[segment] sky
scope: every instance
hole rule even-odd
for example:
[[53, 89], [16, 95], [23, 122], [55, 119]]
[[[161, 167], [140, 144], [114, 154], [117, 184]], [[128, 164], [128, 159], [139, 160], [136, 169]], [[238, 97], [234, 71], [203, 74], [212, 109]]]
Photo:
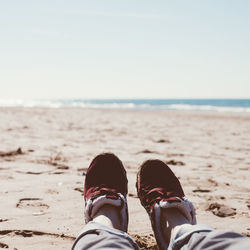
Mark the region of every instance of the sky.
[[250, 98], [250, 0], [244, 0], [168, 0], [125, 0], [21, 0], [1, 1], [0, 14], [0, 98], [41, 99], [76, 98]]

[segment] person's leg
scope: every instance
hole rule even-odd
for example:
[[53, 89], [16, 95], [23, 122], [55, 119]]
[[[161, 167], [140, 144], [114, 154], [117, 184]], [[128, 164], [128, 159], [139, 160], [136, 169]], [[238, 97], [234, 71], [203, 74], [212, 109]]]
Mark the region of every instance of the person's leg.
[[124, 232], [110, 227], [103, 224], [97, 223], [91, 220], [83, 229], [76, 239], [72, 247], [72, 250], [84, 250], [109, 249], [134, 250], [134, 249], [138, 250], [139, 248], [133, 240], [128, 234]]
[[165, 237], [165, 239], [169, 242], [171, 238], [171, 236], [173, 237], [182, 225], [191, 225], [191, 224], [181, 212], [176, 208], [170, 208], [166, 209], [163, 209], [162, 212], [162, 219], [163, 233]]
[[105, 205], [101, 207], [93, 219], [94, 222], [102, 224], [106, 226], [120, 230], [122, 230], [122, 224], [124, 224], [120, 215], [120, 212], [118, 208], [111, 205]]
[[178, 179], [166, 164], [158, 160], [151, 160], [143, 163], [137, 175], [137, 182], [136, 184], [137, 190], [141, 203], [149, 214], [156, 239], [160, 249], [180, 249], [184, 250], [193, 249], [197, 250], [206, 249], [228, 249], [232, 250], [241, 249], [250, 249], [250, 239], [236, 233], [227, 231], [218, 231], [206, 225], [196, 224], [195, 213], [192, 203], [184, 196], [184, 192]]
[[214, 230], [209, 232], [199, 232], [199, 231], [192, 233], [192, 231], [183, 235], [179, 234], [182, 239], [183, 240], [178, 242], [178, 235], [176, 238], [176, 243], [172, 244], [171, 249], [175, 250], [179, 249], [186, 250], [192, 249], [193, 250], [216, 249], [221, 250], [225, 249], [228, 250], [250, 250], [250, 238], [246, 237], [242, 235], [231, 231], [219, 230]]
[[[137, 182], [136, 184], [138, 196], [144, 208], [145, 208], [149, 215], [157, 243], [160, 249], [167, 249], [171, 240], [178, 230], [181, 227], [185, 226], [185, 228], [189, 229], [196, 224], [195, 210], [193, 205], [185, 196], [181, 185], [178, 179], [167, 165], [163, 162], [159, 160], [149, 160], [144, 162], [140, 168], [137, 175]], [[211, 230], [210, 227], [205, 226], [198, 229], [204, 231]]]
[[126, 172], [120, 160], [114, 154], [103, 154], [97, 156], [90, 165], [86, 174], [85, 181], [84, 195], [85, 201], [85, 219], [86, 225], [75, 241], [72, 250], [95, 249], [139, 249], [138, 247], [131, 237], [126, 233], [128, 224], [128, 216], [126, 196], [127, 194], [127, 181]]

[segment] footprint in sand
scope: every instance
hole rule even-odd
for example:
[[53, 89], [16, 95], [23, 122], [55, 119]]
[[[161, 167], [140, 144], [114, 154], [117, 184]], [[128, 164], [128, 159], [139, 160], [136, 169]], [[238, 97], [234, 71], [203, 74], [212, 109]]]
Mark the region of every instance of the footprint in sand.
[[6, 229], [8, 230], [0, 230], [0, 235], [16, 235], [24, 237], [42, 236], [46, 235], [49, 236], [55, 237], [59, 237], [67, 239], [74, 240], [75, 238], [76, 237], [66, 235], [64, 234], [50, 233], [41, 231], [33, 230], [10, 230]]
[[16, 205], [16, 207], [22, 209], [30, 210], [32, 211], [32, 215], [36, 216], [37, 215], [41, 215], [45, 214], [45, 211], [50, 207], [47, 204], [43, 203], [42, 204], [42, 199], [38, 198], [21, 198]]
[[22, 238], [36, 238], [38, 242], [42, 240], [44, 237], [43, 242], [45, 239], [48, 245], [52, 244], [54, 245], [62, 240], [63, 240], [65, 245], [69, 247], [73, 244], [72, 243], [75, 239], [75, 237], [63, 234], [52, 233], [40, 231], [32, 230], [18, 230], [14, 229], [12, 230], [0, 230], [0, 236], [9, 236], [4, 238], [6, 241], [6, 243], [2, 242], [0, 242], [0, 248], [4, 248], [17, 250], [17, 248], [13, 245], [17, 244], [20, 240], [20, 236]]
[[0, 248], [8, 248], [10, 247], [6, 244], [2, 242], [0, 242]]
[[20, 147], [16, 150], [5, 152], [0, 152], [0, 157], [7, 157], [19, 155], [25, 154], [24, 153]]
[[225, 205], [217, 203], [216, 201], [215, 203], [213, 203], [209, 204], [207, 209], [208, 211], [212, 211], [213, 214], [219, 217], [226, 217], [236, 215], [236, 210], [235, 208], [231, 208]]
[[206, 180], [210, 183], [209, 184], [215, 187], [218, 186], [218, 182], [210, 178], [211, 179]]
[[0, 222], [5, 222], [9, 220], [7, 219], [0, 218]]

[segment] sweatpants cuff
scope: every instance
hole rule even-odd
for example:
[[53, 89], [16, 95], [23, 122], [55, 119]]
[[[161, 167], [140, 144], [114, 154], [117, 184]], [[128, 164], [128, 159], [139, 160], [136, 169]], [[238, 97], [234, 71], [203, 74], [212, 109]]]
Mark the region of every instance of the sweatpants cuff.
[[205, 224], [189, 225], [191, 224], [185, 224], [181, 226], [180, 227], [174, 236], [171, 240], [168, 249], [171, 250], [179, 249], [186, 243], [187, 243], [192, 235], [192, 234], [202, 232], [210, 232], [215, 230], [209, 226]]
[[[139, 248], [135, 241], [134, 241], [132, 237], [125, 232], [117, 229], [112, 228], [96, 222], [91, 221], [86, 225], [85, 225], [83, 229], [77, 237], [72, 247], [72, 250], [76, 248], [74, 247], [77, 246], [80, 241], [82, 241], [84, 237], [94, 233], [97, 231], [102, 231], [108, 233], [108, 234], [113, 236], [117, 239], [124, 239], [131, 245], [131, 249], [134, 249], [139, 250]], [[109, 248], [112, 249], [112, 247]]]

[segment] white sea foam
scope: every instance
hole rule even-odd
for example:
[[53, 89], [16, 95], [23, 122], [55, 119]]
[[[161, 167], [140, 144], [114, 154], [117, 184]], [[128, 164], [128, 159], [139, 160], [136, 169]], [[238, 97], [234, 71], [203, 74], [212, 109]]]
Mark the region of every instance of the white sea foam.
[[204, 111], [227, 112], [246, 112], [250, 113], [250, 107], [217, 106], [209, 105], [201, 105], [179, 104], [167, 104], [169, 105], [164, 104], [160, 105], [156, 103], [157, 101], [153, 104], [148, 103], [147, 101], [143, 102], [131, 101], [133, 100], [127, 102], [120, 100], [109, 101], [105, 100], [101, 101], [87, 100], [36, 100], [29, 99], [0, 99], [0, 107], [47, 107], [52, 108], [69, 107], [88, 108], [121, 109], [129, 109], [134, 110], [132, 109], [149, 110], [169, 110]]
[[173, 105], [168, 105], [167, 109], [176, 110], [188, 110], [193, 111], [191, 110], [198, 111], [207, 111], [224, 112], [250, 112], [250, 107], [230, 107], [206, 105], [196, 105], [178, 104], [171, 104]]

